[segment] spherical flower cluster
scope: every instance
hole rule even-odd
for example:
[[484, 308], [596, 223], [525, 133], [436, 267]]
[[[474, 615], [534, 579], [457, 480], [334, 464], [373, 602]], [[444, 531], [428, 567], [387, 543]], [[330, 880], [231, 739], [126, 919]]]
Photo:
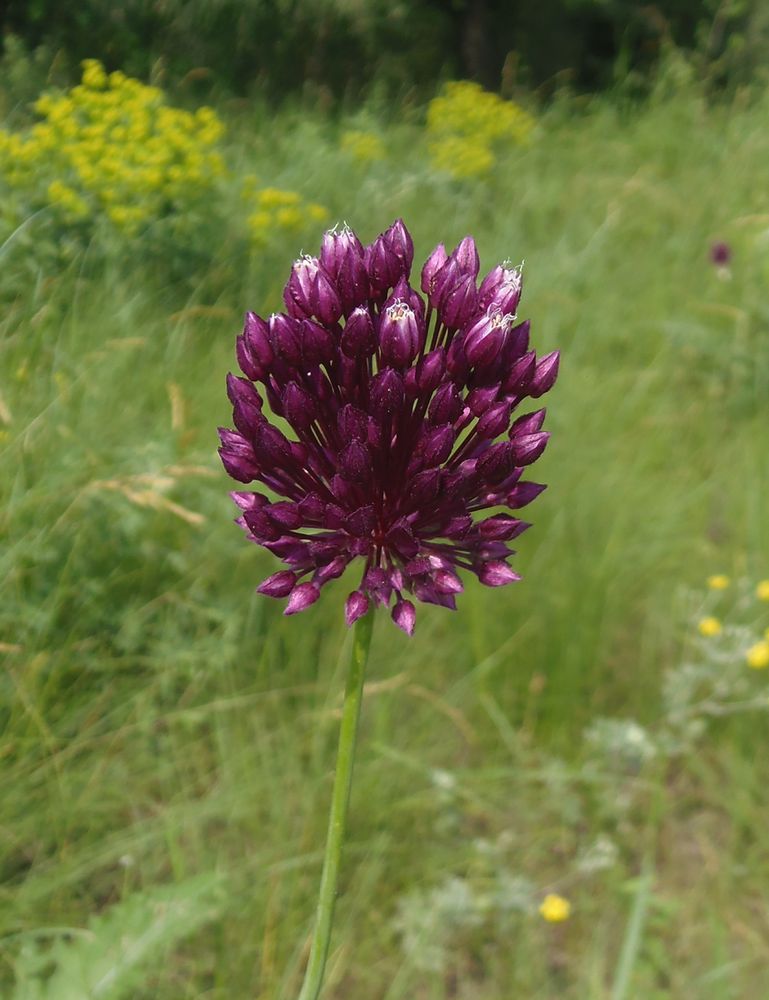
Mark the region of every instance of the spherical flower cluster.
[[167, 106], [163, 92], [117, 72], [107, 75], [98, 60], [85, 60], [81, 84], [62, 94], [43, 94], [34, 105], [43, 120], [24, 133], [0, 132], [0, 171], [11, 188], [25, 194], [32, 208], [45, 203], [54, 206], [65, 221], [105, 217], [117, 228], [131, 234], [151, 221], [175, 213], [182, 214], [193, 198], [202, 195], [224, 171], [223, 160], [215, 148], [224, 128], [213, 109], [202, 107], [194, 114]]
[[[523, 399], [541, 397], [557, 379], [558, 352], [538, 358], [529, 347], [529, 322], [517, 322], [516, 311], [521, 293], [521, 269], [504, 264], [491, 270], [478, 285], [479, 259], [473, 238], [466, 236], [450, 254], [439, 244], [421, 269], [422, 297], [409, 283], [413, 256], [412, 238], [400, 219], [366, 248], [349, 228], [325, 233], [319, 257], [301, 256], [294, 264], [284, 292], [286, 311], [265, 319], [249, 312], [236, 350], [244, 377], [227, 377], [236, 430], [222, 429], [220, 455], [229, 474], [241, 483], [257, 481], [282, 500], [257, 492], [235, 491], [240, 525], [251, 539], [279, 557], [288, 566], [261, 583], [261, 594], [288, 598], [287, 615], [303, 610], [316, 601], [324, 584], [341, 574], [356, 557], [363, 561], [362, 578], [345, 605], [348, 625], [366, 612], [371, 602], [392, 608], [393, 621], [410, 635], [416, 611], [405, 595], [452, 609], [463, 585], [457, 570], [469, 570], [490, 587], [520, 579], [508, 564], [511, 542], [530, 525], [511, 513], [531, 502], [545, 487], [522, 479], [524, 471], [544, 450], [549, 435], [542, 431], [544, 408], [513, 417]], [[294, 433], [290, 437], [268, 418], [264, 402]]]
[[497, 151], [505, 145], [522, 145], [529, 141], [534, 128], [534, 119], [520, 106], [484, 89], [476, 83], [469, 81], [448, 82], [441, 93], [429, 103], [427, 118], [427, 128], [430, 153], [435, 167], [457, 178], [469, 178], [481, 176], [489, 172], [496, 161]]
[[253, 242], [259, 245], [265, 245], [277, 231], [298, 232], [309, 224], [323, 222], [328, 218], [328, 212], [322, 205], [312, 202], [306, 202], [298, 192], [270, 187], [259, 188], [254, 177], [250, 175], [243, 180], [243, 199], [252, 209], [247, 218], [248, 227]]

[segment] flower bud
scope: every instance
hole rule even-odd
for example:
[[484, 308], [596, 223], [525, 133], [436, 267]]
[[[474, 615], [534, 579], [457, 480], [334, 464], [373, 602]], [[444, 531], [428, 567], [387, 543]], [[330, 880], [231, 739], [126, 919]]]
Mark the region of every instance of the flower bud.
[[240, 434], [225, 428], [219, 428], [219, 435], [222, 443], [218, 451], [221, 460], [226, 470], [230, 476], [239, 482], [248, 483], [258, 478], [261, 473], [261, 469], [256, 459], [252, 445]]
[[516, 361], [508, 371], [502, 385], [503, 393], [512, 394], [523, 397], [526, 393], [535, 369], [536, 360], [534, 351], [529, 351]]
[[453, 424], [462, 412], [463, 404], [461, 397], [454, 385], [450, 383], [445, 383], [439, 387], [430, 403], [428, 414], [430, 422], [435, 425], [446, 424]]
[[524, 466], [532, 463], [540, 456], [545, 449], [550, 436], [549, 432], [539, 432], [518, 436], [512, 439], [513, 453], [513, 465], [518, 466]]
[[444, 348], [437, 348], [420, 359], [416, 367], [416, 381], [420, 392], [428, 396], [437, 388], [443, 376], [446, 366], [446, 353]]
[[403, 269], [401, 260], [386, 241], [384, 235], [380, 235], [365, 249], [365, 262], [371, 289], [381, 297], [385, 293], [396, 284], [403, 273]]
[[523, 415], [517, 418], [511, 427], [509, 435], [511, 438], [515, 436], [530, 434], [539, 431], [543, 425], [547, 410], [543, 407], [542, 409]]
[[385, 308], [380, 318], [379, 336], [380, 348], [383, 362], [397, 368], [404, 368], [412, 363], [421, 345], [422, 331], [416, 315], [411, 307], [401, 299], [396, 299]]
[[275, 356], [282, 359], [291, 365], [298, 365], [302, 360], [301, 343], [301, 326], [297, 319], [286, 315], [273, 313], [268, 319], [268, 333], [269, 341]]
[[512, 509], [519, 509], [527, 505], [531, 502], [542, 492], [546, 489], [545, 485], [532, 482], [520, 482], [515, 485], [506, 496], [506, 505]]
[[284, 615], [289, 616], [305, 610], [317, 601], [320, 595], [320, 587], [315, 583], [303, 583], [298, 585], [292, 590], [285, 610]]
[[474, 282], [478, 275], [480, 267], [480, 261], [476, 245], [473, 237], [469, 235], [462, 239], [450, 256], [455, 259], [459, 265], [463, 274], [471, 276]]
[[399, 374], [392, 368], [384, 368], [371, 379], [370, 392], [371, 411], [381, 419], [389, 418], [401, 410], [404, 400], [404, 394], [403, 381]]
[[369, 600], [364, 592], [357, 590], [350, 594], [346, 601], [345, 610], [345, 618], [348, 628], [369, 611]]
[[238, 430], [247, 437], [253, 436], [259, 423], [265, 420], [261, 413], [262, 407], [262, 400], [252, 383], [246, 379], [228, 374], [227, 379], [227, 391], [229, 399], [233, 406], [233, 420]]
[[440, 297], [440, 316], [444, 324], [450, 329], [460, 329], [468, 323], [477, 311], [477, 295], [474, 276], [467, 274], [452, 288], [444, 291]]
[[280, 598], [288, 596], [296, 584], [296, 574], [291, 571], [284, 570], [273, 574], [262, 582], [257, 588], [257, 593], [274, 598]]
[[316, 400], [308, 393], [306, 389], [294, 381], [290, 381], [283, 392], [282, 401], [282, 407], [285, 417], [294, 429], [298, 431], [305, 431], [317, 419], [319, 411]]
[[401, 218], [398, 218], [385, 232], [383, 236], [388, 245], [401, 263], [401, 272], [407, 279], [413, 262], [414, 249], [412, 238]]
[[558, 374], [560, 355], [558, 350], [544, 356], [538, 360], [527, 394], [534, 398], [540, 397], [550, 389], [556, 380]]
[[422, 269], [421, 276], [421, 289], [425, 293], [432, 304], [432, 296], [435, 280], [438, 274], [445, 264], [448, 258], [444, 245], [441, 242], [434, 250], [428, 258]]
[[477, 573], [479, 579], [482, 584], [493, 587], [501, 586], [518, 581], [522, 578], [503, 562], [499, 561], [487, 561], [480, 566]]
[[410, 601], [403, 599], [399, 599], [394, 606], [392, 613], [392, 619], [397, 626], [408, 636], [413, 635], [415, 625], [416, 613], [414, 605]]
[[502, 349], [504, 345], [511, 326], [512, 316], [492, 310], [479, 318], [468, 330], [464, 339], [464, 351], [470, 364], [477, 367], [487, 365], [494, 360]]
[[479, 419], [475, 429], [477, 437], [482, 440], [496, 438], [507, 429], [510, 419], [511, 407], [509, 403], [503, 401], [489, 408]]

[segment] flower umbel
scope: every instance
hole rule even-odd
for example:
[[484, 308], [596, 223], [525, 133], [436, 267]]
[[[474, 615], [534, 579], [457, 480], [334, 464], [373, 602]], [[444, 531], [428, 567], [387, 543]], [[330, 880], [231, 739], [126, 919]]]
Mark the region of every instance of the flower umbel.
[[[268, 596], [288, 598], [285, 614], [300, 612], [316, 601], [324, 584], [341, 575], [356, 557], [363, 561], [362, 579], [345, 604], [348, 625], [367, 612], [370, 603], [391, 607], [394, 622], [409, 635], [414, 630], [415, 608], [405, 595], [452, 609], [463, 585], [457, 570], [474, 572], [483, 584], [496, 587], [520, 579], [508, 564], [511, 541], [530, 526], [512, 513], [530, 503], [545, 487], [522, 479], [524, 471], [544, 451], [549, 435], [542, 431], [545, 409], [512, 416], [525, 398], [539, 398], [554, 384], [558, 369], [558, 351], [538, 358], [529, 347], [529, 322], [517, 322], [516, 311], [521, 292], [521, 269], [507, 265], [496, 266], [478, 285], [479, 259], [474, 240], [466, 236], [450, 254], [439, 244], [420, 272], [422, 296], [409, 284], [413, 255], [412, 237], [400, 219], [366, 248], [348, 227], [325, 233], [319, 257], [304, 255], [294, 262], [284, 293], [286, 311], [265, 319], [248, 312], [236, 350], [243, 375], [227, 377], [235, 430], [222, 429], [220, 455], [229, 474], [241, 483], [261, 482], [278, 500], [258, 492], [237, 491], [231, 495], [242, 512], [237, 521], [251, 539], [278, 556], [287, 567], [267, 578], [258, 589]], [[294, 432], [288, 437], [265, 413], [264, 401]]]

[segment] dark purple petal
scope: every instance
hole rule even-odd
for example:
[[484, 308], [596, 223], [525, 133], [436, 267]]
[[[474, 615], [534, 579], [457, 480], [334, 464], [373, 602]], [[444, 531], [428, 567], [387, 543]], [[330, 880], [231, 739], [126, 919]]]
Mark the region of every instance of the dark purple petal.
[[358, 590], [351, 593], [347, 599], [345, 607], [345, 615], [346, 623], [348, 627], [369, 611], [369, 600], [365, 593]]
[[531, 502], [542, 492], [546, 489], [546, 485], [532, 482], [520, 482], [513, 487], [511, 491], [507, 494], [506, 503], [511, 509], [519, 509], [527, 505]]
[[481, 583], [493, 587], [501, 586], [518, 581], [522, 578], [503, 562], [499, 561], [490, 561], [482, 564], [478, 571], [478, 577]]
[[404, 400], [404, 389], [402, 377], [393, 368], [385, 368], [376, 375], [371, 381], [370, 395], [371, 407], [373, 414], [381, 418], [391, 417], [402, 408]]
[[294, 588], [296, 584], [296, 574], [291, 571], [280, 571], [275, 573], [262, 582], [257, 588], [257, 592], [264, 595], [275, 598], [282, 598], [288, 596]]
[[477, 311], [477, 294], [474, 277], [466, 274], [456, 285], [441, 296], [440, 315], [443, 322], [450, 329], [462, 328], [467, 324]]
[[433, 294], [435, 280], [437, 275], [446, 263], [447, 257], [445, 246], [441, 243], [436, 247], [423, 266], [421, 274], [421, 289], [429, 297]]
[[463, 273], [468, 275], [472, 278], [474, 282], [478, 275], [480, 268], [480, 261], [476, 245], [473, 237], [468, 235], [459, 243], [450, 256], [457, 261]]
[[401, 599], [396, 602], [392, 612], [392, 619], [399, 628], [409, 636], [413, 635], [415, 626], [416, 612], [414, 606], [409, 600]]
[[400, 299], [396, 299], [385, 308], [380, 318], [379, 339], [383, 363], [401, 369], [411, 364], [421, 346], [422, 332], [418, 318], [410, 306]]
[[512, 317], [495, 311], [483, 315], [468, 329], [464, 339], [464, 351], [469, 363], [475, 366], [485, 365], [494, 360], [501, 351], [511, 327]]
[[527, 393], [534, 398], [540, 397], [550, 389], [556, 380], [558, 374], [560, 355], [560, 351], [555, 351], [540, 358], [536, 365], [534, 374]]
[[550, 436], [549, 432], [539, 432], [514, 437], [511, 442], [513, 450], [513, 464], [517, 466], [524, 466], [532, 463], [540, 456], [545, 449]]
[[413, 262], [414, 250], [412, 238], [402, 219], [397, 219], [382, 236], [402, 264], [402, 275], [407, 279]]
[[283, 614], [289, 616], [305, 610], [317, 601], [320, 594], [320, 589], [318, 585], [314, 583], [303, 583], [298, 585], [292, 590], [286, 607]]
[[349, 317], [342, 333], [341, 342], [341, 349], [348, 358], [367, 357], [371, 355], [376, 348], [377, 342], [376, 334], [370, 312], [368, 308], [362, 306], [353, 310]]
[[546, 408], [523, 415], [515, 420], [510, 430], [510, 436], [529, 434], [539, 431], [543, 425], [546, 414]]

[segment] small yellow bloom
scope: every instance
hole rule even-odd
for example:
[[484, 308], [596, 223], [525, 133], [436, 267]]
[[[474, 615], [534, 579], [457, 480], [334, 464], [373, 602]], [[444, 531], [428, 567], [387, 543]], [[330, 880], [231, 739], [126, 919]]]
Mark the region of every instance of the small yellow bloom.
[[769, 641], [760, 641], [748, 649], [746, 654], [746, 658], [748, 666], [754, 669], [763, 669], [769, 667]]
[[569, 901], [563, 897], [557, 894], [550, 893], [546, 895], [539, 908], [540, 915], [548, 922], [555, 923], [564, 921], [569, 918], [571, 911], [571, 905]]
[[756, 594], [759, 599], [765, 601], [769, 601], [769, 579], [766, 579], [759, 582], [756, 589]]
[[719, 590], [725, 590], [730, 584], [730, 579], [727, 575], [720, 574], [708, 576], [707, 584], [710, 589]]
[[722, 624], [716, 617], [705, 617], [698, 622], [698, 629], [700, 634], [706, 637], [713, 637], [719, 635], [722, 631]]

